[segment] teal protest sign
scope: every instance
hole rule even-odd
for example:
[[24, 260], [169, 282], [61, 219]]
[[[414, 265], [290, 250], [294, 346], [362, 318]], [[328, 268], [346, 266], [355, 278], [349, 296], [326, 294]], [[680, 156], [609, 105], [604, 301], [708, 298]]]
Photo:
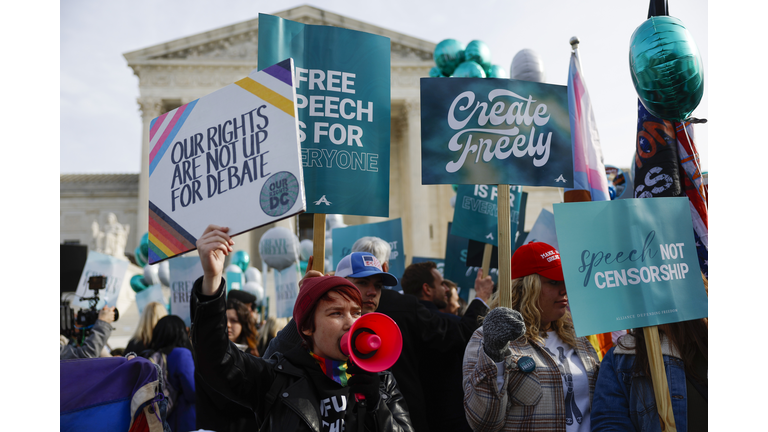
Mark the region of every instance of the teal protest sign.
[[[451, 234], [452, 227], [452, 223], [449, 223], [447, 234], [443, 276], [452, 281], [462, 288], [459, 292], [459, 296], [468, 301], [469, 290], [474, 288], [474, 283], [480, 266], [467, 266], [469, 240], [463, 237], [456, 236]], [[490, 267], [489, 272], [495, 284], [498, 282], [498, 269]]]
[[553, 204], [560, 255], [576, 332], [580, 336], [703, 318], [708, 316], [708, 303], [699, 267], [688, 200], [687, 198], [652, 198], [594, 202]]
[[[453, 221], [451, 227], [451, 234], [488, 244], [491, 244], [498, 247], [498, 211], [497, 198], [498, 188], [494, 185], [458, 185]], [[510, 233], [517, 233], [522, 190], [522, 186], [510, 186]]]
[[336, 27], [304, 24], [269, 15], [259, 14], [258, 66], [262, 68], [289, 57], [295, 60], [296, 86], [302, 161], [307, 201], [307, 213], [360, 215], [389, 217], [390, 127], [390, 39], [385, 37]]
[[[368, 236], [378, 237], [389, 243], [391, 250], [389, 261], [389, 272], [397, 277], [399, 281], [405, 269], [405, 255], [403, 249], [402, 222], [400, 218], [377, 223], [356, 225], [336, 228], [332, 230], [333, 267], [335, 268], [343, 257], [351, 253], [351, 248], [358, 239]], [[394, 289], [400, 291], [402, 290], [399, 284]]]
[[565, 86], [518, 80], [487, 78], [421, 78], [421, 93], [422, 184], [501, 184], [562, 187], [573, 188], [573, 161], [567, 93]]

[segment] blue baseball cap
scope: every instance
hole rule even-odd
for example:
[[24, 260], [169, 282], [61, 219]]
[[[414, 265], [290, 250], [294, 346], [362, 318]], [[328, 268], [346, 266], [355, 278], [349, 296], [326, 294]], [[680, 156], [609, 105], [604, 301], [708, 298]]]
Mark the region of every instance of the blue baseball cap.
[[381, 274], [383, 279], [382, 281], [385, 286], [395, 286], [398, 282], [396, 277], [389, 273], [384, 272], [381, 264], [377, 258], [372, 254], [367, 252], [355, 252], [344, 257], [339, 263], [334, 274], [335, 276], [344, 277], [364, 278], [366, 277]]

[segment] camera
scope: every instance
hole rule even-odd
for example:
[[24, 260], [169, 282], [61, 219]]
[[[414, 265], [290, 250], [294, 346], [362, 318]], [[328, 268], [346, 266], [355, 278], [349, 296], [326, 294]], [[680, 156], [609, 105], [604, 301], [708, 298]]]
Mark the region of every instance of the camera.
[[[62, 304], [60, 308], [61, 334], [70, 338], [74, 335], [78, 334], [78, 344], [81, 344], [98, 318], [99, 312], [97, 305], [99, 301], [99, 291], [106, 287], [107, 278], [103, 276], [93, 276], [88, 279], [89, 289], [94, 292], [93, 297], [81, 298], [90, 302], [90, 307], [86, 309], [80, 309], [76, 315], [68, 303]], [[117, 309], [114, 310], [114, 321], [118, 321], [119, 313]], [[79, 329], [79, 334], [75, 331]]]

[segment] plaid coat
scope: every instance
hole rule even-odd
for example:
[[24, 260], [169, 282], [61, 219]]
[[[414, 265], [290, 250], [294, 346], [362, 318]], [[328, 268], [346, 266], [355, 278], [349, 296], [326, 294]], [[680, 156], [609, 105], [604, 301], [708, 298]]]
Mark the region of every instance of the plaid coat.
[[[504, 360], [504, 385], [497, 391], [497, 367], [493, 360], [486, 355], [483, 349], [483, 327], [476, 330], [466, 348], [463, 363], [463, 372], [464, 404], [467, 420], [475, 432], [486, 431], [566, 431], [563, 383], [561, 374], [554, 360], [535, 342], [530, 343], [524, 337], [510, 343], [512, 354]], [[585, 367], [589, 381], [590, 399], [591, 404], [599, 367], [599, 362], [596, 352], [585, 337], [577, 338], [576, 351]], [[532, 373], [519, 372], [516, 361], [522, 356], [530, 356], [537, 366]]]

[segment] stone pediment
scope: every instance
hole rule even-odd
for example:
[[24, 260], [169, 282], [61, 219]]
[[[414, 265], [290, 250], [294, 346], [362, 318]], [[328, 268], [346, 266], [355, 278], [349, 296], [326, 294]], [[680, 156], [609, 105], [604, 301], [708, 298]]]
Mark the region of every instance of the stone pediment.
[[[172, 65], [255, 65], [258, 57], [258, 18], [257, 18], [123, 54], [129, 66]], [[279, 17], [307, 24], [335, 26], [390, 37], [393, 64], [409, 64], [423, 66], [432, 62], [434, 49], [436, 44], [399, 33], [310, 6], [305, 5], [272, 14]]]

